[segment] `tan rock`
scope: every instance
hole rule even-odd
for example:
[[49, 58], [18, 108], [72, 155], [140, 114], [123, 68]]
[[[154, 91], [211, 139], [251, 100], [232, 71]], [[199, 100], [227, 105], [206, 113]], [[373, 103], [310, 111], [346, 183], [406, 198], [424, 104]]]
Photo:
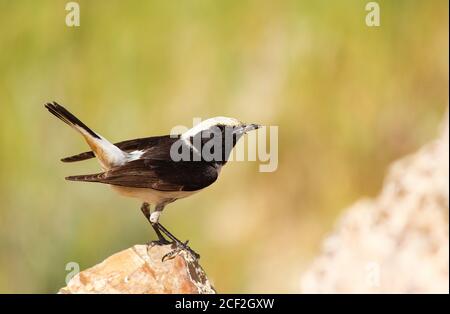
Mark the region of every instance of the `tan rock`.
[[136, 245], [132, 247], [117, 253], [109, 257], [102, 262], [81, 272], [72, 278], [66, 287], [62, 288], [59, 292], [64, 294], [79, 293], [132, 293], [141, 294], [164, 293], [182, 293], [186, 294], [209, 293], [216, 293], [198, 262], [190, 254], [183, 252], [173, 258], [162, 262], [162, 257], [173, 249], [170, 245], [148, 247], [148, 245]]

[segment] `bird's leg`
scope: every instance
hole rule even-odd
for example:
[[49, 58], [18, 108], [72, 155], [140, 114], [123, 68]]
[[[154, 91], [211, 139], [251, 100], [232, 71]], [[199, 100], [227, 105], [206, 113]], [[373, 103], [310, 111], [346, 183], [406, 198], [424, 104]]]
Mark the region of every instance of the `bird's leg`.
[[144, 202], [143, 204], [142, 202], [141, 209], [142, 212], [148, 221], [150, 218], [150, 205], [148, 203]]
[[158, 228], [170, 239], [174, 242], [177, 243], [183, 243], [182, 241], [177, 238], [163, 226], [159, 223], [158, 224]]
[[159, 244], [168, 244], [169, 242], [162, 234], [158, 228], [157, 223], [152, 223], [151, 219], [150, 208], [149, 204], [145, 202], [144, 202], [141, 207], [141, 210], [146, 218], [150, 223], [156, 234], [158, 238], [158, 240], [156, 244], [155, 241], [150, 242], [150, 245]]
[[183, 242], [177, 238], [171, 233], [163, 226], [159, 223], [158, 224], [158, 228], [170, 239], [171, 239], [176, 246], [176, 248], [172, 251], [164, 255], [162, 259], [163, 261], [167, 259], [171, 259], [183, 250], [189, 252], [195, 259], [199, 259], [200, 257], [201, 256], [188, 246], [189, 239], [188, 241]]
[[152, 225], [158, 232], [162, 236], [161, 232], [169, 238], [176, 247], [174, 250], [168, 253], [163, 256], [162, 261], [172, 258], [182, 251], [186, 251], [190, 253], [195, 259], [199, 259], [201, 256], [191, 249], [188, 245], [188, 241], [183, 242], [177, 238], [163, 226], [159, 222], [159, 218], [161, 213], [165, 206], [165, 204], [158, 204], [155, 209], [150, 215], [149, 220]]

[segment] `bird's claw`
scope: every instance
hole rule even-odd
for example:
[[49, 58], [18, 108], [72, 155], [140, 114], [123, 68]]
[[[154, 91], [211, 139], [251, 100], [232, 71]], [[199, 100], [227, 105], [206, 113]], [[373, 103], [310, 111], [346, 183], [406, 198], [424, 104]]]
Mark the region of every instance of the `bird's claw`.
[[184, 251], [188, 253], [196, 260], [200, 258], [200, 255], [190, 248], [188, 245], [189, 240], [183, 243], [181, 242], [173, 242], [173, 245], [174, 243], [176, 247], [171, 251], [165, 254], [162, 258], [162, 262], [173, 258], [179, 254]]
[[148, 242], [147, 241], [147, 246], [152, 247], [156, 245], [161, 245], [159, 246], [164, 245], [171, 244], [172, 242], [165, 240], [153, 240]]
[[152, 247], [156, 246], [160, 246], [169, 244], [172, 243], [168, 241], [164, 239], [165, 240], [159, 239], [161, 240], [154, 240], [147, 242], [147, 253]]

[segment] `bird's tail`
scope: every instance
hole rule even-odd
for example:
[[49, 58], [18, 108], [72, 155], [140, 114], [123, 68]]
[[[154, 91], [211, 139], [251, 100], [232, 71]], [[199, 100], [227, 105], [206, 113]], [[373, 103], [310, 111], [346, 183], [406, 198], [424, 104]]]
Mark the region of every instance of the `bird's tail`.
[[49, 111], [51, 113], [70, 126], [80, 133], [85, 139], [99, 161], [103, 169], [107, 170], [114, 166], [122, 165], [126, 160], [127, 154], [113, 144], [108, 141], [100, 135], [92, 130], [66, 109], [62, 106], [55, 102], [52, 103], [46, 103], [45, 106]]

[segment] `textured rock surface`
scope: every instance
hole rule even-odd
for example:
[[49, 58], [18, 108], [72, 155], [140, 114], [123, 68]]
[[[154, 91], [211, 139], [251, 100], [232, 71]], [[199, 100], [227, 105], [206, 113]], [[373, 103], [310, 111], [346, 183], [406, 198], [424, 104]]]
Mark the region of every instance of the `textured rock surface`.
[[170, 245], [147, 247], [147, 245], [137, 245], [115, 254], [91, 268], [84, 270], [70, 280], [67, 286], [61, 289], [58, 293], [135, 293], [139, 294], [162, 293], [216, 293], [205, 273], [199, 264], [188, 254], [182, 253], [172, 259], [162, 262], [161, 260], [164, 255], [172, 250]]
[[439, 139], [427, 145], [416, 153], [393, 164], [385, 181], [382, 192], [375, 200], [363, 200], [350, 207], [341, 219], [334, 233], [325, 240], [323, 247], [323, 251], [302, 278], [301, 286], [303, 292], [389, 292], [422, 293], [434, 292], [449, 293], [449, 144], [448, 113], [445, 126]]

